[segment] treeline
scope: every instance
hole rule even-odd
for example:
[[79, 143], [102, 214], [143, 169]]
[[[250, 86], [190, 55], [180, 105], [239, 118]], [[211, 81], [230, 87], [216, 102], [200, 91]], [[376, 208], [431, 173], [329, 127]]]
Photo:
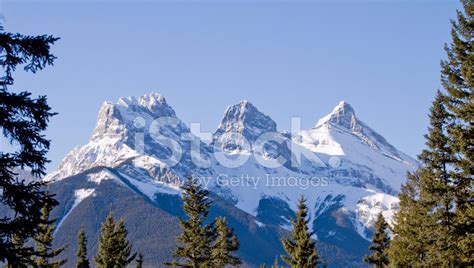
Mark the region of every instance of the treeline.
[[[162, 264], [165, 266], [176, 267], [224, 267], [241, 265], [242, 261], [234, 254], [239, 248], [239, 239], [229, 227], [225, 218], [221, 217], [212, 220], [208, 219], [209, 210], [212, 204], [205, 189], [190, 177], [183, 186], [183, 207], [186, 217], [180, 219], [181, 234], [177, 238], [177, 246], [173, 253], [173, 261]], [[94, 258], [97, 267], [127, 267], [136, 257], [136, 268], [143, 267], [146, 258], [140, 253], [132, 253], [132, 245], [127, 239], [127, 232], [123, 220], [116, 221], [111, 211], [101, 227], [97, 254]], [[293, 222], [293, 230], [289, 238], [281, 240], [288, 255], [280, 256], [285, 263], [293, 267], [316, 267], [319, 259], [314, 240], [310, 237], [314, 234], [308, 230], [308, 209], [303, 198], [299, 202], [295, 220]], [[82, 227], [78, 235], [77, 268], [90, 268], [86, 249], [87, 239]], [[281, 267], [277, 256], [272, 267]], [[55, 267], [60, 267], [64, 262], [55, 261]], [[259, 267], [265, 267], [264, 263]]]
[[[180, 219], [181, 234], [177, 238], [178, 245], [173, 253], [173, 260], [162, 265], [174, 267], [224, 267], [241, 265], [242, 261], [234, 254], [239, 248], [239, 239], [228, 226], [226, 218], [219, 217], [209, 222], [208, 215], [212, 204], [208, 196], [208, 191], [204, 189], [193, 178], [188, 178], [183, 187], [183, 207], [186, 217]], [[139, 252], [133, 252], [133, 246], [127, 238], [128, 233], [123, 219], [116, 220], [111, 210], [101, 226], [96, 257], [93, 257], [97, 268], [124, 267], [130, 265], [135, 260], [137, 268], [143, 267], [145, 257]], [[293, 230], [289, 238], [281, 240], [288, 255], [282, 256], [283, 261], [292, 267], [316, 267], [319, 259], [314, 240], [310, 237], [314, 234], [308, 230], [308, 209], [303, 198], [299, 202], [295, 220], [293, 222]], [[57, 257], [64, 251], [65, 247], [53, 248], [53, 235], [55, 228], [54, 221], [49, 218], [51, 206], [47, 205], [42, 210], [41, 220], [46, 223], [40, 223], [38, 235], [33, 238], [35, 245], [30, 252], [36, 252], [26, 261], [13, 264], [9, 263], [4, 267], [12, 268], [25, 267], [58, 268], [66, 264], [66, 260], [62, 260]], [[90, 268], [90, 263], [87, 252], [87, 236], [82, 226], [78, 235], [78, 245], [76, 263], [76, 268]], [[15, 240], [15, 246], [19, 250], [25, 247], [25, 241]], [[277, 257], [272, 267], [281, 267]], [[266, 267], [263, 263], [260, 267]]]

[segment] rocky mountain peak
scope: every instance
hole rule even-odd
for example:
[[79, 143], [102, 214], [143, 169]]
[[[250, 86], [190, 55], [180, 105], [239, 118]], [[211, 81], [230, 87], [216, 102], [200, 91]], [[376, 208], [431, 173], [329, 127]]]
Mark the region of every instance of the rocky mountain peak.
[[165, 98], [161, 95], [157, 93], [150, 93], [137, 97], [131, 97], [123, 98], [119, 99], [117, 105], [124, 109], [128, 113], [132, 112], [141, 113], [145, 113], [152, 116], [156, 118], [165, 116], [170, 117], [176, 117], [176, 113], [167, 103]]
[[261, 134], [269, 132], [277, 132], [277, 125], [270, 117], [261, 112], [251, 103], [248, 101], [244, 100], [236, 104], [228, 107], [225, 112], [220, 125], [214, 134], [214, 139], [219, 138], [222, 134], [230, 132], [235, 132], [243, 135], [248, 141], [252, 142], [256, 140]]
[[99, 111], [96, 126], [93, 132], [92, 139], [102, 138], [104, 135], [113, 136], [120, 136], [119, 139], [124, 139], [125, 129], [131, 130], [138, 127], [143, 127], [149, 124], [153, 120], [162, 117], [169, 117], [176, 118], [176, 114], [172, 107], [168, 105], [165, 98], [161, 95], [157, 93], [150, 93], [137, 97], [132, 97], [120, 98], [117, 103], [107, 102], [103, 103]]
[[341, 101], [332, 111], [332, 112], [321, 119], [317, 123], [316, 127], [326, 124], [330, 124], [342, 127], [352, 131], [360, 131], [361, 127], [360, 123], [356, 116], [355, 112], [353, 108], [349, 103], [345, 101]]
[[416, 161], [401, 153], [382, 136], [358, 118], [352, 106], [348, 103], [342, 100], [329, 114], [319, 120], [315, 128], [317, 130], [321, 127], [326, 126], [335, 127], [349, 132], [353, 134], [363, 143], [382, 153], [387, 156], [397, 159], [397, 161], [404, 161], [411, 164], [416, 163]]

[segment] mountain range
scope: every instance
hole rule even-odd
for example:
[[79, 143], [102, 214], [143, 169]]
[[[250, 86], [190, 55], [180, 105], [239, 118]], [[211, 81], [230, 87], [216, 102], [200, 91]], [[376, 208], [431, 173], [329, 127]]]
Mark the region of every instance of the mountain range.
[[195, 132], [182, 121], [161, 94], [151, 93], [142, 96], [122, 98], [116, 103], [105, 102], [100, 109], [96, 125], [87, 144], [75, 148], [63, 159], [58, 168], [43, 179], [50, 181], [50, 191], [54, 192], [60, 204], [52, 213], [58, 220], [55, 236], [57, 244], [69, 244], [65, 254], [70, 260], [69, 266], [73, 268], [77, 232], [82, 224], [89, 238], [88, 247], [91, 256], [95, 254], [100, 224], [112, 208], [117, 217], [124, 217], [132, 244], [145, 256], [145, 267], [162, 267], [163, 262], [171, 260], [171, 255], [179, 229], [177, 217], [182, 217], [180, 184], [189, 176], [193, 176], [209, 189], [214, 205], [211, 211], [211, 217], [218, 215], [225, 216], [241, 240], [241, 247], [238, 254], [244, 262], [244, 266], [255, 267], [262, 263], [271, 264], [276, 256], [284, 253], [279, 240], [288, 234], [298, 199], [303, 196], [307, 199], [311, 225], [320, 253], [329, 267], [363, 267], [362, 256], [366, 254], [376, 216], [380, 213], [390, 222], [398, 206], [397, 195], [407, 173], [416, 170], [418, 162], [397, 149], [382, 136], [358, 118], [353, 107], [343, 100], [326, 116], [322, 118], [310, 129], [286, 132], [280, 131], [273, 120], [248, 101], [242, 101], [227, 108], [221, 122], [214, 133], [206, 135]]

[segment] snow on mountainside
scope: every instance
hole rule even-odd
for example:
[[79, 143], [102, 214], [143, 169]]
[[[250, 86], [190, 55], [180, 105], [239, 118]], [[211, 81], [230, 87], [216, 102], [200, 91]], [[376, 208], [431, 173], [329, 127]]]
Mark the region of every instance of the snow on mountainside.
[[[200, 179], [214, 192], [233, 203], [238, 208], [256, 217], [261, 225], [273, 224], [288, 228], [291, 216], [299, 197], [304, 194], [308, 200], [312, 222], [331, 222], [331, 217], [337, 217], [337, 226], [343, 217], [347, 223], [338, 227], [328, 227], [318, 233], [318, 239], [345, 241], [356, 241], [351, 232], [365, 239], [369, 239], [370, 231], [377, 214], [381, 212], [390, 220], [397, 207], [396, 195], [407, 172], [417, 168], [417, 162], [396, 149], [380, 135], [357, 118], [353, 108], [343, 101], [328, 115], [320, 120], [314, 128], [289, 135], [278, 132], [276, 123], [246, 100], [228, 107], [221, 123], [213, 135], [212, 143], [208, 144], [201, 142], [177, 116], [161, 95], [153, 93], [138, 97], [121, 98], [116, 104], [105, 102], [100, 110], [96, 126], [88, 144], [76, 148], [65, 157], [58, 169], [47, 176], [46, 180], [57, 181], [94, 168], [108, 168], [87, 177], [99, 185], [104, 179], [125, 180], [127, 185], [153, 201], [157, 193], [179, 193], [178, 183], [186, 176], [192, 175]], [[271, 140], [261, 143], [260, 137], [268, 134]], [[196, 153], [193, 149], [197, 144], [200, 150]], [[244, 146], [244, 139], [248, 141], [249, 146]]]
[[331, 113], [319, 120], [315, 127], [309, 130], [302, 131], [294, 140], [316, 153], [321, 153], [340, 157], [342, 161], [342, 165], [349, 168], [353, 167], [363, 169], [367, 169], [374, 175], [383, 180], [384, 184], [390, 187], [387, 191], [394, 194], [398, 191], [405, 178], [407, 170], [412, 170], [418, 166], [416, 160], [399, 151], [385, 140], [382, 136], [370, 128], [356, 117], [354, 109], [347, 103], [342, 101], [334, 109]]
[[[188, 127], [176, 117], [175, 112], [161, 95], [153, 93], [136, 98], [137, 97], [122, 98], [115, 104], [104, 102], [99, 112], [96, 126], [88, 143], [83, 146], [77, 147], [64, 158], [58, 169], [47, 176], [45, 180], [57, 180], [74, 175], [94, 167], [100, 167], [127, 168], [131, 166], [145, 170], [156, 180], [163, 176], [167, 176], [167, 167], [178, 161], [173, 159], [172, 146], [179, 147], [184, 152], [189, 152], [190, 143], [182, 140], [184, 134], [192, 136]], [[178, 164], [173, 167], [181, 175], [191, 174], [194, 167], [189, 155], [184, 153]], [[168, 146], [156, 140], [165, 139], [176, 142]], [[153, 137], [152, 129], [158, 128], [162, 137]], [[166, 123], [161, 125], [155, 119], [166, 119]]]

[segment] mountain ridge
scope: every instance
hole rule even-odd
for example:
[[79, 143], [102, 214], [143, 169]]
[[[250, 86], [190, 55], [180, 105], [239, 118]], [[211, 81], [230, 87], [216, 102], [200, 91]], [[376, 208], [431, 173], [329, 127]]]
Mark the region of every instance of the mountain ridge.
[[[416, 169], [417, 162], [404, 154], [387, 142], [383, 137], [357, 118], [354, 109], [346, 102], [342, 102], [329, 114], [320, 120], [313, 128], [288, 134], [279, 132], [275, 122], [247, 100], [227, 107], [221, 123], [213, 134], [213, 141], [209, 144], [202, 142], [176, 115], [174, 110], [160, 94], [154, 93], [138, 97], [121, 98], [117, 103], [105, 102], [100, 109], [96, 126], [87, 144], [76, 148], [65, 157], [57, 170], [49, 174], [45, 179], [59, 185], [66, 183], [60, 181], [95, 168], [103, 170], [83, 177], [89, 181], [99, 185], [111, 179], [160, 208], [160, 201], [154, 197], [160, 195], [180, 195], [179, 185], [185, 177], [192, 175], [205, 182], [208, 189], [236, 209], [252, 216], [260, 224], [289, 230], [297, 199], [302, 195], [307, 196], [311, 222], [319, 241], [359, 254], [364, 253], [357, 248], [366, 248], [376, 216], [381, 212], [390, 222], [397, 207], [396, 195], [407, 171]], [[75, 189], [67, 199], [75, 199], [73, 208], [59, 215], [62, 223], [88, 198], [95, 198], [88, 189]]]

